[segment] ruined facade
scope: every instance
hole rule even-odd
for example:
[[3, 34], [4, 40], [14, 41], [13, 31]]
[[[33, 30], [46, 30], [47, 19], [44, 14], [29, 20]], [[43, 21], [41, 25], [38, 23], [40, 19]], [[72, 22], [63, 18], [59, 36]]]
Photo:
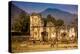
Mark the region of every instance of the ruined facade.
[[41, 34], [41, 33], [43, 30], [43, 24], [44, 24], [41, 20], [41, 16], [40, 16], [37, 14], [32, 14], [30, 17], [30, 36], [34, 38], [36, 40], [41, 40], [42, 39]]
[[30, 17], [30, 36], [34, 38], [36, 40], [42, 40], [42, 34], [41, 34], [44, 30], [48, 33], [47, 36], [48, 41], [51, 37], [55, 37], [56, 35], [55, 31], [55, 27], [54, 27], [53, 23], [50, 22], [46, 24], [46, 27], [44, 27], [44, 21], [43, 21], [41, 16], [37, 14], [32, 14]]
[[[65, 29], [61, 28], [58, 32], [60, 33], [57, 33], [59, 35], [56, 35], [56, 28], [55, 27], [53, 23], [51, 22], [46, 23], [46, 27], [44, 27], [44, 22], [41, 16], [40, 15], [35, 13], [36, 14], [32, 14], [30, 17], [30, 36], [34, 38], [32, 39], [38, 40], [42, 40], [42, 36], [47, 36], [48, 41], [50, 38], [55, 38], [56, 36], [60, 39], [61, 38], [61, 34], [64, 32], [68, 33], [67, 34], [66, 37], [71, 37], [72, 35], [75, 36], [75, 33], [74, 28], [71, 28], [67, 29], [67, 28]], [[44, 32], [45, 30], [47, 33], [47, 35], [43, 35], [40, 33]]]

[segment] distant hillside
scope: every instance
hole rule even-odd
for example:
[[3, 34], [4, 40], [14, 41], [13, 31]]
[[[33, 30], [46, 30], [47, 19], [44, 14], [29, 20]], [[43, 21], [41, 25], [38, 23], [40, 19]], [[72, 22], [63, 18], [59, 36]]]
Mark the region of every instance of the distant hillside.
[[[54, 19], [60, 19], [65, 20], [63, 21], [67, 24], [69, 24], [75, 19], [73, 18], [77, 18], [77, 15], [76, 14], [72, 14], [68, 12], [60, 10], [61, 9], [56, 9], [48, 8], [43, 11], [39, 13], [41, 14], [43, 18], [46, 18], [48, 14], [50, 14], [54, 17], [56, 18]], [[21, 12], [25, 12], [28, 13], [26, 12], [27, 10], [26, 11], [20, 8], [13, 4], [11, 4], [11, 23], [13, 24], [15, 18], [20, 18], [18, 17]]]
[[48, 8], [43, 11], [41, 13], [44, 18], [49, 14], [50, 14], [54, 17], [56, 18], [54, 19], [60, 19], [65, 20], [63, 21], [67, 24], [70, 24], [73, 19], [77, 17], [77, 15], [69, 13], [70, 12], [67, 12], [57, 9]]

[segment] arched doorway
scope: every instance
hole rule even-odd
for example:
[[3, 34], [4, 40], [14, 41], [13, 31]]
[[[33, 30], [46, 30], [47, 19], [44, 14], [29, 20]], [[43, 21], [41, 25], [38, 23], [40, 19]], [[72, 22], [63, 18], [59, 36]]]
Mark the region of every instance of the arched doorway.
[[45, 31], [41, 32], [42, 40], [42, 41], [47, 42], [48, 40], [48, 32]]

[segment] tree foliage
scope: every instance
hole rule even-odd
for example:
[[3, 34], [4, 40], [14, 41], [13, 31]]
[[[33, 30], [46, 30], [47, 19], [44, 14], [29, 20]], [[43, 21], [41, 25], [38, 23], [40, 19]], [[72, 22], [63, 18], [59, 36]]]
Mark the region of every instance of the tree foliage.
[[56, 20], [53, 16], [49, 14], [47, 17], [47, 21], [50, 21], [55, 24]]
[[50, 20], [54, 25], [59, 27], [63, 25], [64, 23], [65, 22], [61, 19], [56, 20], [54, 17], [49, 14], [48, 16], [47, 14], [47, 19], [48, 23]]
[[64, 21], [60, 19], [56, 20], [56, 21], [55, 25], [59, 27], [63, 25], [64, 23]]
[[28, 31], [29, 27], [29, 15], [24, 12], [21, 12], [18, 18], [13, 21], [15, 21], [13, 25], [13, 30], [16, 31], [24, 31], [22, 32]]

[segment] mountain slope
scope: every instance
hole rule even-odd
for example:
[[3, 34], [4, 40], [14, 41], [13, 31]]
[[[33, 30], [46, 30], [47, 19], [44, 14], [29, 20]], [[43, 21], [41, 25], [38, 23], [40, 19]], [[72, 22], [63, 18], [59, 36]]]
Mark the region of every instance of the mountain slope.
[[60, 19], [65, 20], [63, 21], [67, 24], [70, 24], [73, 19], [77, 17], [76, 16], [75, 14], [70, 14], [72, 13], [67, 12], [57, 9], [47, 8], [47, 9], [41, 12], [42, 13], [39, 13], [43, 15], [41, 16], [45, 18], [48, 14], [50, 14], [54, 17], [56, 18], [54, 19]]

